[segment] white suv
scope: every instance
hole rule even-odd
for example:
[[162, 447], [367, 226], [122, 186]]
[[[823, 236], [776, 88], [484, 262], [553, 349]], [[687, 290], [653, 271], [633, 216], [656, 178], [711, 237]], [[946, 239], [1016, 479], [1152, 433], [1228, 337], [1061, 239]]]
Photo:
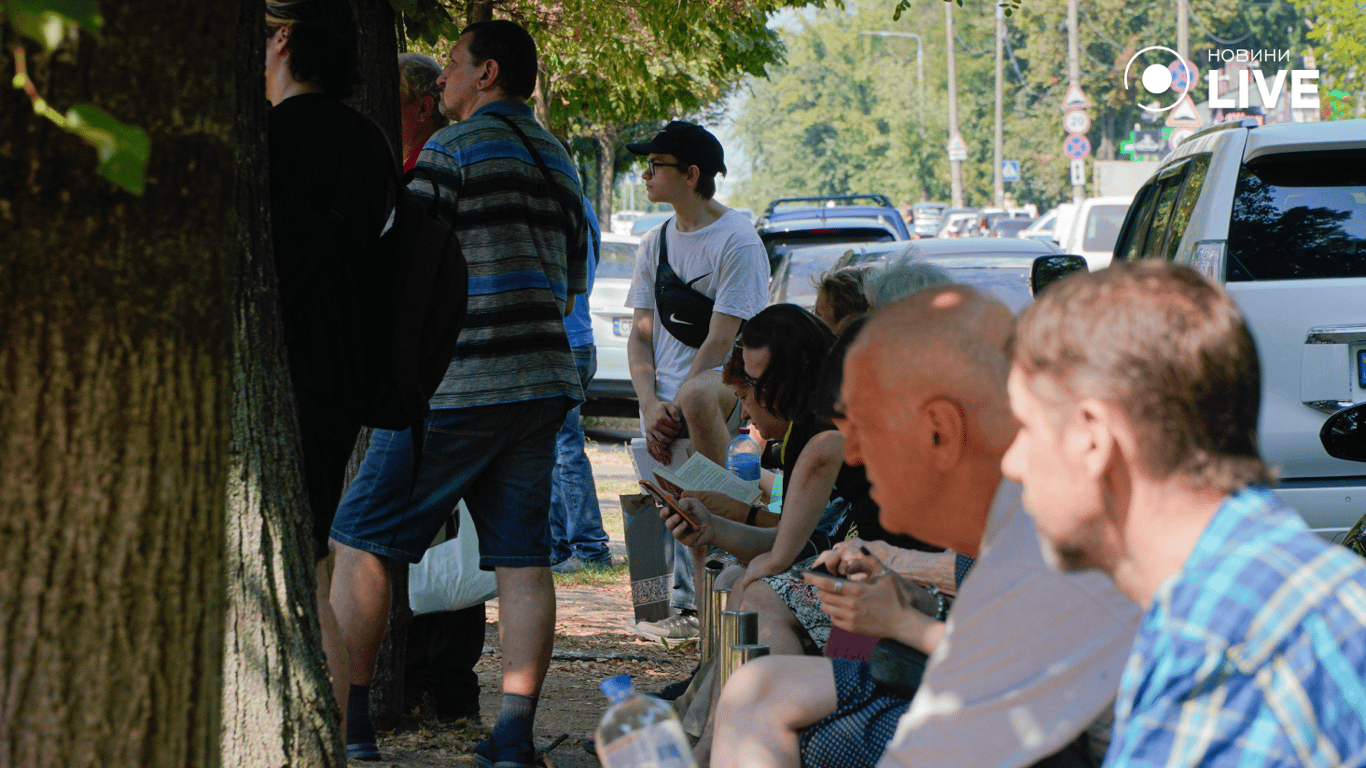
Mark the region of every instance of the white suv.
[[1136, 195], [1115, 246], [1114, 259], [1165, 258], [1184, 263], [1224, 283], [1250, 323], [1262, 364], [1262, 403], [1259, 433], [1263, 458], [1279, 472], [1278, 494], [1324, 537], [1336, 541], [1366, 512], [1366, 481], [1361, 464], [1329, 457], [1318, 438], [1328, 414], [1366, 399], [1366, 120], [1258, 126], [1253, 119], [1213, 127], [1184, 141]]

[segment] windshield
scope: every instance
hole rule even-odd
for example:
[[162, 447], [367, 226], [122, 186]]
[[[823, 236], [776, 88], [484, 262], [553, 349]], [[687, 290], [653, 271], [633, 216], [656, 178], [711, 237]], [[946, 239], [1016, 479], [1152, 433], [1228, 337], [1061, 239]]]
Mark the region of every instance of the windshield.
[[1087, 217], [1081, 250], [1088, 252], [1112, 252], [1128, 209], [1128, 205], [1116, 204], [1094, 206]]
[[1227, 281], [1245, 281], [1356, 277], [1366, 276], [1366, 155], [1339, 152], [1334, 154], [1300, 153], [1291, 158], [1271, 159], [1242, 168], [1230, 221], [1226, 275]]
[[636, 256], [636, 246], [628, 243], [616, 242], [603, 242], [599, 262], [595, 275], [596, 279], [613, 278], [631, 279], [633, 273]]

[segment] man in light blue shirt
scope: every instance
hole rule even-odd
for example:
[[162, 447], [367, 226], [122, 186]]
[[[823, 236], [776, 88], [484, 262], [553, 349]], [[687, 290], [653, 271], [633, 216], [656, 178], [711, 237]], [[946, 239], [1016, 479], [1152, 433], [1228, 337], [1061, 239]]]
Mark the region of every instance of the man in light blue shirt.
[[1068, 276], [1022, 313], [1016, 330], [1008, 391], [1021, 430], [1001, 463], [1005, 475], [1024, 483], [1024, 501], [1056, 565], [1064, 570], [1099, 568], [1146, 611], [1119, 686], [1114, 733], [1105, 766], [1339, 766], [1366, 765], [1366, 562], [1317, 536], [1264, 486], [1271, 480], [1256, 448], [1261, 375], [1255, 345], [1239, 311], [1225, 291], [1186, 267], [1158, 260], [1115, 264], [1101, 272]]

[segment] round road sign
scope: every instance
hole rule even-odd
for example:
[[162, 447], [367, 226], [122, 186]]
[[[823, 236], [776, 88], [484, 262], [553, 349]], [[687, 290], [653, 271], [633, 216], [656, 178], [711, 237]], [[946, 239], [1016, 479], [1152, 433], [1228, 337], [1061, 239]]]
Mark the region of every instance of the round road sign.
[[1064, 151], [1067, 157], [1074, 160], [1079, 160], [1084, 158], [1090, 154], [1091, 148], [1089, 140], [1084, 135], [1069, 135], [1064, 142]]
[[1177, 61], [1173, 61], [1168, 67], [1172, 77], [1171, 86], [1171, 90], [1177, 90], [1184, 91], [1188, 89], [1193, 72], [1191, 66], [1182, 60], [1178, 59]]
[[1075, 110], [1065, 113], [1064, 120], [1064, 127], [1068, 134], [1083, 134], [1087, 132], [1091, 126], [1091, 120], [1085, 111], [1079, 110]]

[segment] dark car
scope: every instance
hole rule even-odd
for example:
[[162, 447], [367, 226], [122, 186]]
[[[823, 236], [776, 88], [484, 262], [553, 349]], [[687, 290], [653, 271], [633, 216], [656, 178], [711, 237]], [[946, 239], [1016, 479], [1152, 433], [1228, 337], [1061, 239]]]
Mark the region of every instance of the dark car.
[[1032, 300], [1030, 276], [1036, 257], [1061, 254], [1054, 244], [1024, 239], [971, 238], [921, 240], [914, 243], [873, 244], [852, 249], [833, 263], [833, 267], [864, 265], [872, 267], [882, 267], [906, 253], [912, 253], [916, 259], [931, 263], [946, 270], [955, 282], [973, 286], [992, 294], [1016, 314]]
[[[784, 254], [794, 248], [806, 246], [868, 242], [884, 242], [906, 240], [911, 237], [900, 214], [885, 196], [879, 195], [789, 198], [772, 201], [756, 224], [756, 228], [767, 249], [771, 271], [776, 269]], [[856, 204], [866, 200], [874, 205]]]

